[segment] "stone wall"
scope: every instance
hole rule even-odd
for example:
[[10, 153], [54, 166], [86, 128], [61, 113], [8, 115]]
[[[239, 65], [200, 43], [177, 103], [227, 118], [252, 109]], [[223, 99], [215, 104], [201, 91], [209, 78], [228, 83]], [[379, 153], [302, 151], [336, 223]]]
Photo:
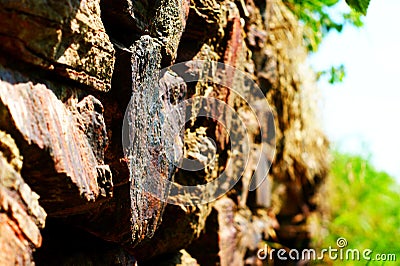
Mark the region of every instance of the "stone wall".
[[[0, 0], [0, 265], [135, 265], [259, 265], [268, 262], [258, 260], [255, 253], [267, 243], [275, 242], [290, 248], [306, 248], [311, 237], [307, 221], [316, 208], [313, 197], [327, 170], [327, 142], [317, 125], [313, 108], [314, 80], [304, 63], [307, 53], [302, 44], [302, 30], [298, 22], [281, 1], [237, 0], [88, 0], [48, 1], [36, 0], [16, 1]], [[187, 82], [173, 67], [159, 75], [160, 70], [178, 64], [185, 69], [193, 68], [193, 60], [204, 62], [196, 82]], [[167, 182], [175, 182], [179, 187], [209, 184], [223, 174], [224, 182], [191, 192], [176, 191]], [[190, 171], [174, 163], [174, 155], [186, 157], [201, 168], [197, 171]], [[254, 176], [261, 181], [272, 162], [269, 175], [256, 191], [249, 191]], [[189, 100], [191, 111], [179, 110], [170, 120], [172, 109]], [[214, 201], [213, 196], [234, 180], [235, 186]], [[211, 82], [223, 72], [226, 76], [224, 86]], [[262, 93], [262, 98], [251, 92], [253, 88], [249, 83], [255, 83]], [[250, 155], [245, 168], [239, 157]], [[212, 97], [216, 102], [192, 100]], [[272, 109], [264, 109], [266, 99]]]

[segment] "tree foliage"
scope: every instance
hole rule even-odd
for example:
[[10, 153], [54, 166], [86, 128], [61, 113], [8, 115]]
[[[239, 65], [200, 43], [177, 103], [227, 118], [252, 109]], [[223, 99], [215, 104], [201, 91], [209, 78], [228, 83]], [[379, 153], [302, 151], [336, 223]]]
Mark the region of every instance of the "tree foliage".
[[[363, 25], [360, 12], [356, 8], [352, 9], [345, 13], [340, 14], [341, 19], [335, 20], [331, 11], [332, 9], [340, 0], [305, 0], [301, 1], [295, 0], [283, 0], [286, 5], [304, 26], [304, 33], [303, 37], [305, 44], [309, 51], [316, 52], [322, 40], [327, 33], [332, 30], [342, 31], [343, 27], [347, 24], [353, 25], [360, 28]], [[350, 0], [353, 2], [363, 2], [363, 0]]]
[[370, 1], [371, 0], [346, 0], [346, 3], [355, 10], [365, 15], [366, 15], [367, 11]]
[[[323, 243], [324, 247], [332, 246], [336, 246], [336, 240], [340, 237], [346, 238], [348, 242], [347, 248], [361, 249], [369, 249], [373, 250], [373, 254], [382, 253], [389, 254], [387, 253], [396, 254], [398, 260], [400, 260], [400, 242], [395, 240], [400, 239], [400, 186], [395, 179], [386, 173], [377, 171], [371, 164], [369, 160], [359, 156], [354, 156], [342, 154], [335, 152], [331, 172], [331, 176], [328, 185], [329, 190], [327, 198], [331, 207], [331, 221], [328, 225], [329, 234]], [[361, 265], [365, 265], [365, 260]], [[394, 265], [388, 263], [384, 265]]]
[[[304, 45], [308, 48], [309, 52], [316, 52], [325, 35], [332, 30], [336, 30], [340, 33], [345, 25], [352, 25], [356, 27], [363, 27], [362, 15], [366, 14], [370, 0], [345, 0], [351, 8], [348, 12], [337, 14], [332, 11], [334, 6], [337, 5], [340, 0], [304, 0], [300, 1], [296, 0], [282, 0], [286, 5], [299, 20], [303, 25], [304, 29], [303, 36]], [[342, 65], [336, 67], [332, 66], [329, 70], [318, 71], [318, 77], [324, 75], [328, 75], [328, 79], [331, 84], [342, 82], [345, 76], [344, 66]]]
[[328, 82], [331, 84], [339, 83], [343, 81], [345, 76], [345, 68], [343, 64], [340, 65], [336, 67], [335, 66], [331, 66], [328, 70], [325, 70], [317, 72], [317, 78], [319, 79], [321, 76], [328, 75]]

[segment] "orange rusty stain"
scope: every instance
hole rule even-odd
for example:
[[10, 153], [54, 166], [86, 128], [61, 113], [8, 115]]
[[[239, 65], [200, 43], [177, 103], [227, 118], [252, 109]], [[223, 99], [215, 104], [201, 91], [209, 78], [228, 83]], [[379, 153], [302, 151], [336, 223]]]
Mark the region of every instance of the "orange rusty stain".
[[243, 40], [244, 38], [242, 34], [242, 28], [240, 20], [240, 17], [237, 16], [232, 19], [231, 24], [232, 22], [232, 28], [229, 34], [231, 38], [229, 40], [227, 44], [227, 49], [225, 53], [224, 59], [224, 63], [233, 67], [235, 67], [237, 62], [236, 61], [239, 52], [242, 47]]

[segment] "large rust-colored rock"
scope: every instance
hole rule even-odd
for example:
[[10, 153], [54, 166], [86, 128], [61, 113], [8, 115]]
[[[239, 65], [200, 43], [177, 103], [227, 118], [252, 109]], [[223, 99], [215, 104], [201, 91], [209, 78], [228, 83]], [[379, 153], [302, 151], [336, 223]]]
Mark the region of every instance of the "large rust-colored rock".
[[[157, 85], [158, 71], [160, 67], [161, 59], [161, 52], [160, 45], [155, 42], [155, 40], [148, 36], [144, 36], [133, 45], [132, 58], [132, 76], [133, 80], [132, 87], [132, 98], [126, 114], [127, 120], [123, 122], [129, 122], [128, 132], [122, 132], [128, 135], [128, 139], [126, 140], [127, 148], [126, 154], [129, 161], [130, 177], [131, 183], [130, 194], [132, 210], [132, 228], [133, 232], [132, 239], [134, 243], [153, 235], [160, 220], [165, 204], [160, 199], [168, 197], [168, 191], [162, 180], [169, 179], [171, 175], [168, 171], [168, 160], [166, 152], [165, 139], [162, 138], [163, 126], [161, 109], [162, 104]], [[149, 187], [153, 187], [160, 193], [155, 195], [148, 191]]]
[[0, 43], [0, 48], [3, 53], [2, 59], [8, 64], [14, 65], [16, 58], [24, 64], [27, 63], [99, 90], [106, 91], [110, 89], [114, 60], [114, 50], [100, 18], [100, 0], [82, 1], [78, 0], [66, 1], [38, 1], [34, 0], [24, 1], [15, 1], [1, 0], [0, 5]]
[[0, 265], [34, 265], [32, 254], [35, 248], [39, 248], [42, 243], [42, 237], [39, 229], [43, 228], [45, 224], [46, 212], [40, 207], [38, 202], [39, 196], [34, 192], [30, 188], [21, 177], [20, 172], [22, 165], [22, 159], [13, 139], [7, 134], [0, 130], [0, 251]]
[[[28, 181], [32, 188], [42, 196], [41, 203], [50, 215], [61, 215], [65, 212], [67, 213], [80, 212], [89, 201], [93, 201], [101, 195], [105, 197], [110, 195], [112, 187], [111, 172], [107, 167], [102, 165], [105, 142], [105, 126], [101, 116], [102, 110], [101, 103], [92, 97], [85, 98], [77, 106], [75, 111], [73, 105], [69, 111], [61, 101], [57, 99], [53, 92], [42, 85], [35, 85], [31, 83], [14, 85], [0, 81], [0, 129], [5, 130], [13, 136], [20, 148], [22, 154], [25, 158], [22, 173], [27, 175]], [[88, 144], [90, 139], [92, 144]]]

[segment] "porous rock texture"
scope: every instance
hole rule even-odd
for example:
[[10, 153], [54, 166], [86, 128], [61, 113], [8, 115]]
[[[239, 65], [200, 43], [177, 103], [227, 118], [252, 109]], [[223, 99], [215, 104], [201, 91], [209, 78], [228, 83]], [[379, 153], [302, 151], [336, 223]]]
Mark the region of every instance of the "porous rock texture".
[[[70, 0], [66, 1], [46, 0], [0, 1], [0, 265], [214, 265], [264, 265], [272, 260], [258, 260], [256, 251], [267, 243], [276, 242], [288, 248], [308, 248], [310, 241], [309, 217], [317, 210], [313, 199], [319, 184], [325, 177], [327, 168], [327, 141], [316, 124], [314, 79], [304, 63], [307, 52], [302, 43], [302, 29], [295, 17], [280, 0]], [[227, 182], [238, 179], [235, 186], [216, 200], [211, 197], [222, 188], [210, 185], [199, 194], [174, 194], [169, 181], [188, 187], [209, 183], [225, 172]], [[227, 72], [226, 86], [214, 84], [211, 79], [219, 75], [216, 62], [232, 66], [244, 73], [261, 88], [263, 98], [248, 99], [242, 98], [252, 87], [235, 72]], [[188, 60], [204, 60], [203, 68], [198, 82], [187, 82], [171, 68], [163, 72], [159, 82], [159, 70], [182, 61], [188, 70], [194, 65]], [[187, 100], [211, 96], [225, 105], [192, 101], [190, 112], [175, 107]], [[262, 173], [272, 162], [272, 167], [265, 181], [254, 191], [248, 190], [253, 175], [262, 181]], [[201, 168], [193, 172], [178, 166], [175, 159], [184, 156]], [[247, 151], [252, 151], [246, 168], [238, 158]], [[247, 104], [247, 99], [253, 102], [258, 122]], [[262, 107], [266, 98], [271, 107], [272, 115]], [[261, 135], [275, 133], [275, 138]], [[233, 113], [241, 114], [242, 122]]]

